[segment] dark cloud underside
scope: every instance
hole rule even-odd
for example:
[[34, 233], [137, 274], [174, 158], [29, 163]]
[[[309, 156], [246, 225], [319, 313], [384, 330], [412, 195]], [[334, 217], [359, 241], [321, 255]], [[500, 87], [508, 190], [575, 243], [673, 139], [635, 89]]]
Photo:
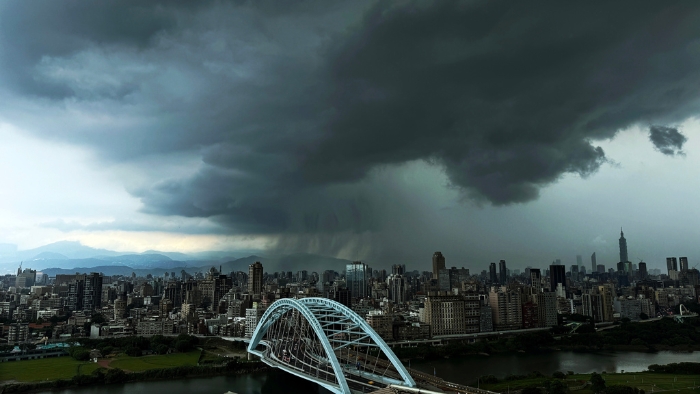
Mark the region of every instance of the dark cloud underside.
[[[389, 186], [362, 183], [376, 169], [424, 159], [443, 168], [451, 183], [472, 200], [500, 205], [536, 200], [541, 189], [568, 173], [591, 176], [609, 159], [594, 141], [614, 137], [619, 130], [639, 124], [674, 124], [698, 113], [700, 74], [700, 2], [634, 1], [596, 3], [484, 1], [382, 2], [333, 3], [324, 1], [272, 2], [213, 2], [192, 7], [168, 2], [71, 3], [67, 9], [54, 2], [7, 2], [0, 14], [3, 86], [12, 95], [36, 100], [44, 106], [112, 117], [116, 121], [94, 126], [85, 122], [41, 125], [33, 128], [40, 135], [94, 147], [108, 161], [127, 161], [144, 156], [193, 151], [202, 158], [202, 167], [192, 175], [160, 180], [131, 190], [143, 203], [146, 213], [213, 218], [237, 233], [284, 233], [307, 234], [377, 231], [387, 219], [376, 204], [392, 192]], [[685, 139], [676, 129], [652, 126], [650, 139], [664, 154], [679, 154]]]
[[684, 154], [682, 150], [683, 146], [688, 139], [676, 128], [663, 126], [654, 125], [649, 128], [649, 138], [657, 150], [666, 155], [672, 156]]

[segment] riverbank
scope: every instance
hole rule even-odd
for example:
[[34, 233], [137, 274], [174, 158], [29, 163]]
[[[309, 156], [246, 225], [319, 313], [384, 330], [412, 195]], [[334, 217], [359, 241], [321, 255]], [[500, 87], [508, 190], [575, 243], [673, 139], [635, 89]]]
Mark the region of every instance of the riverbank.
[[482, 376], [492, 375], [499, 379], [504, 379], [510, 375], [528, 375], [536, 371], [543, 375], [549, 376], [558, 371], [574, 371], [579, 374], [602, 373], [640, 372], [648, 370], [650, 365], [664, 365], [681, 362], [697, 362], [699, 358], [697, 353], [663, 351], [651, 353], [622, 351], [576, 352], [564, 350], [560, 351], [513, 353], [494, 353], [489, 356], [479, 355], [474, 355], [432, 359], [410, 359], [403, 364], [424, 373], [435, 374], [445, 380], [465, 385], [470, 385]]
[[1, 394], [24, 393], [31, 393], [89, 386], [109, 385], [151, 381], [188, 379], [215, 376], [225, 376], [247, 374], [265, 371], [270, 367], [259, 361], [238, 362], [234, 360], [223, 366], [182, 366], [170, 368], [153, 369], [128, 373], [121, 369], [116, 368], [108, 369], [100, 368], [96, 369], [89, 374], [79, 374], [70, 379], [63, 379], [50, 381], [23, 383], [9, 383], [2, 386]]

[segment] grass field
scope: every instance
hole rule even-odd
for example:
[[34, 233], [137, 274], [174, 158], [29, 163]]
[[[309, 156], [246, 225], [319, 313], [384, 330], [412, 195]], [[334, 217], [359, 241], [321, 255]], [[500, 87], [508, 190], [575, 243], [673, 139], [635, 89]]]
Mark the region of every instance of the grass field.
[[112, 368], [119, 368], [128, 371], [143, 371], [153, 369], [158, 369], [182, 366], [188, 365], [192, 366], [196, 365], [200, 354], [199, 349], [191, 352], [165, 355], [160, 355], [137, 357], [122, 356], [116, 359], [108, 365]]
[[0, 363], [0, 381], [14, 380], [21, 382], [31, 382], [48, 380], [69, 379], [76, 375], [81, 374], [88, 375], [100, 367], [97, 364], [86, 362], [77, 361], [71, 357], [61, 357]]
[[[684, 394], [685, 393], [700, 393], [700, 375], [681, 375], [646, 373], [626, 373], [622, 374], [616, 373], [614, 374], [602, 374], [605, 380], [607, 385], [623, 385], [637, 387], [644, 390], [646, 394], [654, 392], [673, 390], [674, 393]], [[500, 382], [496, 384], [481, 384], [481, 388], [494, 391], [505, 392], [509, 390], [518, 390], [526, 387], [539, 386], [548, 378], [534, 378]], [[587, 381], [590, 380], [590, 375], [577, 374], [567, 376], [567, 379], [571, 379]], [[572, 391], [572, 394], [594, 394], [588, 389]], [[572, 381], [568, 381], [569, 386], [580, 386], [580, 384]]]

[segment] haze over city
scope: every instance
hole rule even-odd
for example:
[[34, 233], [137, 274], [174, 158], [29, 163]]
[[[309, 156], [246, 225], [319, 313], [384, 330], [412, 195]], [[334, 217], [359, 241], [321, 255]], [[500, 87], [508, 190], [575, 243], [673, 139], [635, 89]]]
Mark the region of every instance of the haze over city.
[[596, 251], [600, 263], [612, 268], [618, 261], [619, 228], [624, 227], [631, 262], [646, 261], [650, 268], [664, 268], [666, 256], [688, 256], [693, 266], [700, 256], [697, 196], [700, 192], [699, 115], [700, 53], [697, 49], [700, 6], [694, 3], [617, 2], [605, 5], [433, 2], [108, 2], [67, 6], [55, 1], [0, 2], [0, 241], [26, 249], [65, 240], [122, 252], [165, 251], [176, 252], [231, 251], [234, 255], [308, 253], [368, 262], [377, 268], [405, 262], [412, 269], [428, 269], [433, 251], [441, 250], [450, 266], [465, 266], [477, 272], [504, 258], [512, 268], [543, 267], [558, 259], [567, 265]]

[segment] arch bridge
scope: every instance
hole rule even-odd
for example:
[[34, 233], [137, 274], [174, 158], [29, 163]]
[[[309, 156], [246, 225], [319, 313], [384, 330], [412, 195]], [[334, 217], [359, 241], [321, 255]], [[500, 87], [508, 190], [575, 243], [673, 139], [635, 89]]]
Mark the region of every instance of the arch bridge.
[[257, 355], [267, 364], [316, 383], [335, 393], [341, 394], [374, 390], [389, 386], [416, 388], [415, 381], [393, 352], [382, 339], [367, 323], [364, 319], [345, 306], [330, 299], [329, 298], [281, 299], [275, 302], [265, 311], [254, 332], [248, 347], [248, 352]]

